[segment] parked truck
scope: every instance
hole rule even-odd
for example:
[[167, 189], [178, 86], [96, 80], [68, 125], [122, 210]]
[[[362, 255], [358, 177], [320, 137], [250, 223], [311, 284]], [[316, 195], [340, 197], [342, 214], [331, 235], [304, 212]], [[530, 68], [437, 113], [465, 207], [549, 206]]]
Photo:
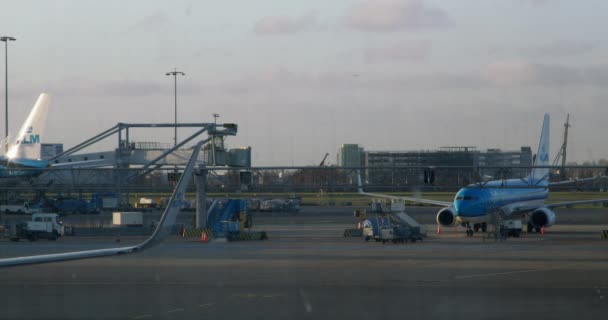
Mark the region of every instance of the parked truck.
[[0, 212], [8, 213], [25, 214], [32, 214], [36, 212], [37, 212], [37, 210], [29, 207], [29, 203], [25, 202], [21, 204], [6, 204], [0, 205]]
[[43, 238], [50, 240], [57, 240], [63, 233], [61, 221], [58, 220], [58, 215], [54, 213], [33, 213], [31, 221], [23, 222], [16, 224], [13, 228], [10, 238], [13, 241], [18, 241], [21, 239], [26, 239], [33, 241]]
[[96, 209], [100, 211], [106, 210], [110, 211], [121, 208], [121, 206], [118, 193], [112, 192], [106, 192], [102, 193], [96, 193], [92, 195], [91, 201]]
[[142, 212], [113, 212], [113, 225], [126, 226], [143, 226], [143, 216]]

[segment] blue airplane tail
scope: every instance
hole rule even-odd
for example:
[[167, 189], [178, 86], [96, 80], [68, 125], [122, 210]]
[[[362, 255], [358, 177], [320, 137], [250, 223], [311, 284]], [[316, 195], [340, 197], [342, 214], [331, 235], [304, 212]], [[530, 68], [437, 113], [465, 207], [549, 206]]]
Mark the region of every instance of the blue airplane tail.
[[549, 173], [550, 169], [546, 166], [550, 166], [549, 150], [550, 138], [550, 116], [545, 113], [538, 148], [531, 173], [527, 179], [530, 184], [533, 185], [547, 186], [549, 182]]

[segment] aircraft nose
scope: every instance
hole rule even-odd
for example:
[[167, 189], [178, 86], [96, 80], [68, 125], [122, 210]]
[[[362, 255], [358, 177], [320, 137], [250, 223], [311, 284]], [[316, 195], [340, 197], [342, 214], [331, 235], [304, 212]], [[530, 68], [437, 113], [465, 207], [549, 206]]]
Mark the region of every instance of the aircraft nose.
[[462, 202], [457, 202], [459, 203], [455, 203], [454, 207], [455, 211], [456, 216], [457, 215], [461, 215], [463, 211], [463, 207], [464, 207]]

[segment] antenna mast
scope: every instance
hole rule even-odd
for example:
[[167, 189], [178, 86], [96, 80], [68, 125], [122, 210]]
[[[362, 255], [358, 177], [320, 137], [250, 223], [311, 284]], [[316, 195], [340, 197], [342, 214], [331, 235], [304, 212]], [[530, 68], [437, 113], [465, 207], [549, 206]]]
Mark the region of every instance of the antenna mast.
[[566, 122], [564, 124], [564, 135], [562, 147], [560, 151], [561, 155], [561, 159], [560, 180], [563, 180], [562, 181], [567, 179], [566, 174], [566, 169], [565, 171], [566, 163], [567, 146], [568, 138], [568, 128], [570, 127], [569, 122], [569, 115], [568, 113]]

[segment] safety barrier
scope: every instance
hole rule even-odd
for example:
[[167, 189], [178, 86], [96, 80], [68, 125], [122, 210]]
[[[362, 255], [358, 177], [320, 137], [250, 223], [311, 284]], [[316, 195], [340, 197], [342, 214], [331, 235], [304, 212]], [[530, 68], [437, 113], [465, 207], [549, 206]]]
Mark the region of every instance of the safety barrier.
[[181, 234], [183, 238], [201, 238], [203, 231], [209, 238], [213, 238], [213, 233], [210, 228], [183, 228]]
[[268, 240], [268, 236], [266, 232], [265, 231], [262, 231], [258, 232], [242, 232], [236, 235], [234, 235], [230, 236], [230, 240], [244, 241], [253, 240]]
[[360, 237], [363, 235], [361, 229], [352, 228], [354, 229], [345, 229], [343, 235], [345, 237]]
[[[181, 234], [183, 238], [192, 238], [203, 239], [203, 232], [206, 236], [204, 241], [209, 241], [214, 238], [214, 234], [210, 228], [202, 228], [200, 229], [196, 228], [182, 228]], [[232, 234], [228, 236], [229, 240], [237, 240], [241, 241], [252, 240], [268, 240], [268, 234], [264, 231], [260, 231], [256, 232], [243, 232], [236, 234]]]

